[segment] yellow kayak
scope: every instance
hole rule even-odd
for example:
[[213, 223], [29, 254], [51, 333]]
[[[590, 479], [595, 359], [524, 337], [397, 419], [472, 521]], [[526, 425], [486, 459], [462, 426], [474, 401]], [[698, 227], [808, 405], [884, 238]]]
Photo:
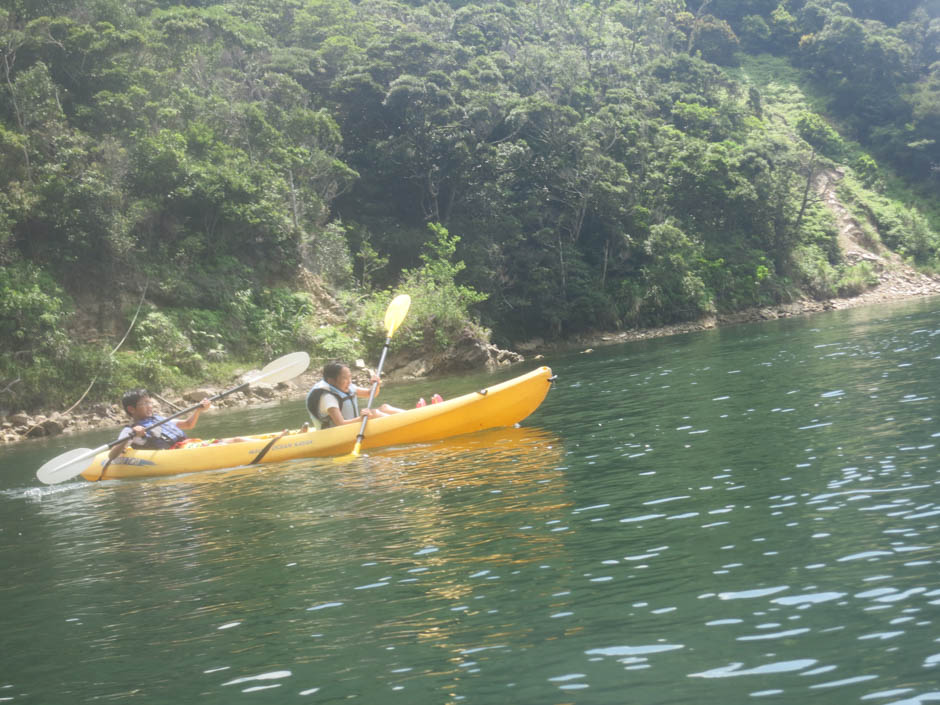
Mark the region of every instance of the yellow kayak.
[[[351, 453], [361, 424], [356, 423], [322, 430], [294, 431], [258, 435], [241, 442], [198, 445], [171, 450], [129, 450], [108, 464], [108, 450], [94, 456], [81, 475], [88, 480], [161, 476], [242, 466], [260, 462], [279, 462], [301, 458], [335, 456]], [[492, 428], [511, 426], [521, 421], [538, 408], [550, 390], [552, 375], [550, 368], [543, 366], [527, 374], [456, 398], [368, 421], [361, 449], [365, 449], [430, 441]]]

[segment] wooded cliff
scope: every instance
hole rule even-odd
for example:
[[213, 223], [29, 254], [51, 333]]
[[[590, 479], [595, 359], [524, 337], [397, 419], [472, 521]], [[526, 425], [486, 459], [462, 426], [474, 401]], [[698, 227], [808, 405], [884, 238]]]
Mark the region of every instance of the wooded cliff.
[[395, 344], [400, 351], [439, 352], [469, 332], [506, 346], [534, 337], [559, 339], [583, 333], [660, 325], [809, 297], [823, 298], [862, 292], [877, 279], [869, 263], [842, 258], [835, 216], [812, 187], [823, 170], [840, 169], [839, 197], [871, 244], [884, 245], [924, 270], [937, 271], [940, 248], [940, 11], [939, 0], [674, 0], [451, 2], [368, 0], [192, 0], [5, 0], [0, 17], [0, 404], [11, 410], [71, 403], [95, 380], [88, 398], [112, 400], [125, 387], [147, 385], [157, 390], [205, 377], [223, 377], [238, 364], [305, 348], [318, 360], [375, 356], [383, 340], [382, 312], [393, 294], [407, 291], [415, 302]]

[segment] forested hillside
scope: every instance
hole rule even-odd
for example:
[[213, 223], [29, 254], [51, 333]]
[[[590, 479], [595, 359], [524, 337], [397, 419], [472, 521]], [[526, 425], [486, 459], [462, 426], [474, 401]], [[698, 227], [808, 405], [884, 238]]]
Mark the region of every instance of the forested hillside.
[[857, 215], [868, 236], [930, 271], [940, 265], [940, 0], [507, 0], [503, 2], [394, 2], [390, 0], [3, 0], [0, 26], [0, 407], [24, 408], [71, 403], [95, 380], [88, 399], [111, 398], [122, 388], [143, 383], [158, 390], [298, 348], [318, 358], [376, 356], [382, 313], [393, 292], [408, 291], [416, 301], [396, 344], [418, 351], [444, 348], [468, 326], [503, 342], [692, 320], [706, 313], [862, 291], [875, 280], [870, 265], [842, 261], [832, 214], [816, 196], [813, 179], [824, 169], [844, 170], [840, 197]]

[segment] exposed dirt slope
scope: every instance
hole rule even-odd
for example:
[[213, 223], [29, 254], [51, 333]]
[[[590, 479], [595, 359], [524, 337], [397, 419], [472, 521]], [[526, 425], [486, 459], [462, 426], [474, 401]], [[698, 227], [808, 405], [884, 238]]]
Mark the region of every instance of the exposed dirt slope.
[[816, 187], [820, 196], [836, 217], [839, 232], [838, 239], [845, 260], [853, 264], [860, 261], [868, 261], [879, 275], [879, 284], [856, 297], [833, 300], [837, 308], [915, 296], [921, 296], [940, 293], [940, 280], [919, 272], [903, 261], [899, 255], [876, 243], [870, 243], [865, 236], [860, 223], [838, 198], [837, 185], [844, 175], [840, 170], [826, 170], [817, 178]]

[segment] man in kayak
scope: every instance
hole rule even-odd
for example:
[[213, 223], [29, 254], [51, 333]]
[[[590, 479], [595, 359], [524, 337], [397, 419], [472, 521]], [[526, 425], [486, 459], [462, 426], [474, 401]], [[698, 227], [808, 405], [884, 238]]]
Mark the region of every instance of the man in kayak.
[[[192, 429], [196, 424], [202, 411], [210, 408], [211, 402], [205, 398], [186, 420], [170, 421], [155, 428], [148, 430], [152, 426], [166, 418], [153, 413], [153, 402], [148, 391], [144, 389], [134, 389], [125, 393], [122, 399], [122, 406], [131, 419], [131, 423], [124, 427], [118, 436], [125, 441], [116, 445], [109, 451], [109, 459], [113, 460], [125, 451], [129, 445], [136, 449], [155, 450], [178, 448], [189, 442], [202, 442], [197, 439], [189, 439], [184, 431]], [[239, 438], [226, 440], [243, 440]]]
[[[375, 418], [401, 412], [403, 410], [384, 403], [377, 409], [367, 409], [360, 411], [357, 399], [370, 397], [370, 389], [353, 384], [349, 367], [343, 363], [333, 362], [327, 364], [323, 370], [323, 378], [313, 386], [307, 396], [306, 405], [312, 419], [322, 429], [358, 422], [365, 416]], [[371, 381], [380, 387], [381, 379], [374, 375]]]

